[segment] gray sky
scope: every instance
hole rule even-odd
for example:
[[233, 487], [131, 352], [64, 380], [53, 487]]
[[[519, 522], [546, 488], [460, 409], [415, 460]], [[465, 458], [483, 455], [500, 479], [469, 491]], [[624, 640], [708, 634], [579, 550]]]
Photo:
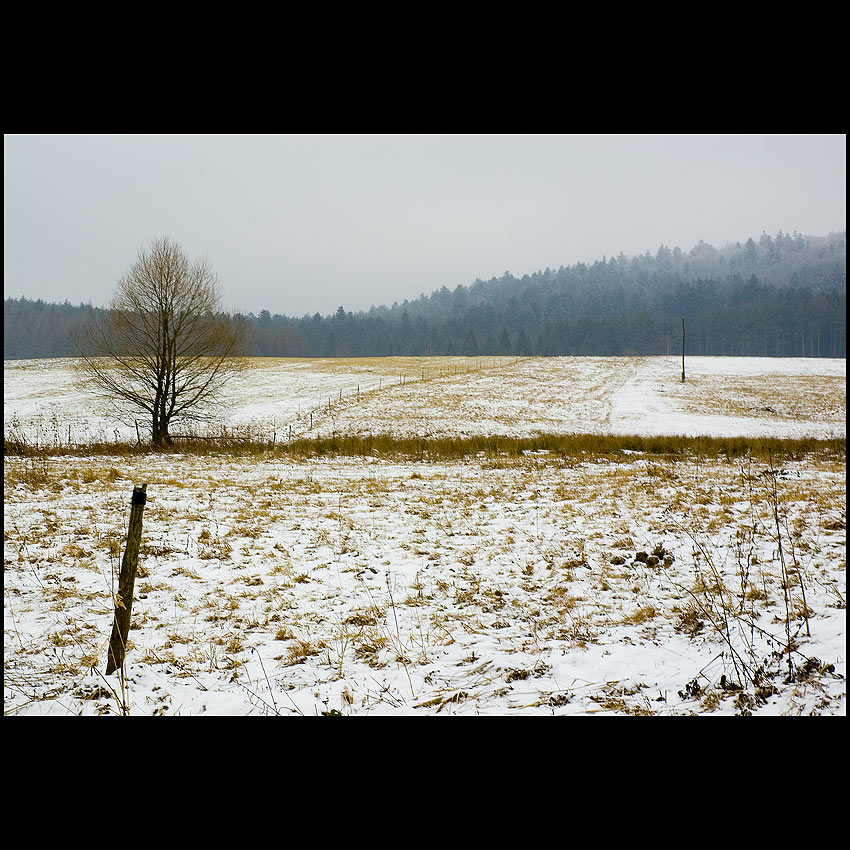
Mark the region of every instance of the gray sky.
[[4, 138], [5, 189], [4, 296], [106, 305], [119, 278], [152, 239], [168, 234], [192, 258], [204, 255], [219, 275], [225, 309], [257, 313], [263, 309], [292, 316], [369, 308], [512, 272], [516, 276], [620, 254], [655, 253], [661, 244], [688, 251], [701, 239], [716, 246], [778, 232], [823, 235], [846, 228], [846, 137], [842, 135], [121, 135], [8, 134]]

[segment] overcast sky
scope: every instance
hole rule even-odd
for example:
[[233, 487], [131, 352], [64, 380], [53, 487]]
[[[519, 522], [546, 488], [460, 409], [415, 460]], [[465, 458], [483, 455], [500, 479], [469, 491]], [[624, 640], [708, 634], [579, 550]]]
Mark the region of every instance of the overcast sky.
[[620, 254], [654, 253], [661, 244], [688, 251], [701, 239], [717, 246], [779, 232], [821, 235], [845, 229], [846, 137], [842, 135], [121, 135], [8, 134], [4, 138], [5, 186], [4, 296], [107, 305], [117, 281], [151, 239], [168, 234], [192, 258], [204, 255], [219, 275], [225, 309], [257, 313], [263, 309], [292, 316], [369, 308], [512, 272], [516, 276]]

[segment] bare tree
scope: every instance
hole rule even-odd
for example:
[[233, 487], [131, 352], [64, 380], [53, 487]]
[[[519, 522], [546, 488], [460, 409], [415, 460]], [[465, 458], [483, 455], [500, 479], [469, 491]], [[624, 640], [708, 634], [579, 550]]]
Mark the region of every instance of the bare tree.
[[82, 332], [76, 343], [92, 391], [138, 414], [146, 415], [151, 427], [153, 444], [160, 447], [171, 442], [169, 427], [175, 419], [197, 420], [206, 415], [224, 383], [240, 369], [246, 330], [240, 319], [221, 313], [218, 279], [205, 260], [189, 261], [180, 246], [165, 237], [152, 241], [149, 248], [140, 250], [136, 261], [119, 281], [109, 309]]

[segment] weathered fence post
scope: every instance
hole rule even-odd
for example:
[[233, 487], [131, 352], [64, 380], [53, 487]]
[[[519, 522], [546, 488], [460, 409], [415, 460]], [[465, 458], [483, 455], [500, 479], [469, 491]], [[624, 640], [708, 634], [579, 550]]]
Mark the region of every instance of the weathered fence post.
[[682, 321], [682, 382], [685, 382], [686, 379], [685, 374], [685, 320], [683, 316]]
[[120, 572], [118, 593], [115, 600], [115, 611], [112, 631], [108, 653], [106, 676], [119, 669], [123, 664], [130, 625], [134, 586], [137, 568], [142, 528], [142, 518], [146, 497], [146, 484], [134, 486], [131, 502], [131, 508], [127, 543]]

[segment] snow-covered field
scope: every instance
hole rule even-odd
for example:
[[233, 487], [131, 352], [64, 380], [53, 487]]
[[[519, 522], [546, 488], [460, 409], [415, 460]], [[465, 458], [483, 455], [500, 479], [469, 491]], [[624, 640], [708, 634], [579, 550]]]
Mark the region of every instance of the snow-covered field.
[[[440, 464], [380, 458], [319, 458], [297, 461], [272, 453], [252, 458], [176, 455], [74, 457], [57, 455], [4, 459], [4, 706], [7, 714], [117, 714], [123, 697], [131, 714], [377, 714], [846, 714], [846, 492], [844, 459], [812, 456], [770, 467], [764, 459], [682, 459], [629, 455], [617, 458], [481, 457]], [[846, 437], [845, 360], [688, 358], [682, 384], [680, 358], [652, 358], [400, 358], [349, 360], [258, 360], [231, 388], [215, 425], [280, 443], [300, 435], [347, 433], [429, 437], [488, 434], [595, 433]], [[73, 382], [73, 361], [7, 361], [4, 365], [4, 429], [35, 446], [136, 438], [135, 426], [105, 416]], [[124, 693], [117, 675], [105, 677], [106, 650], [133, 485], [146, 482], [148, 492]]]
[[[836, 437], [846, 435], [846, 361], [833, 359], [688, 357], [685, 383], [681, 382], [682, 360], [676, 357], [614, 358], [571, 357], [557, 358], [395, 358], [311, 360], [259, 358], [251, 361], [249, 370], [228, 386], [217, 416], [201, 432], [217, 433], [223, 427], [277, 441], [303, 435], [337, 433], [386, 433], [401, 436], [446, 436], [493, 434], [524, 436], [542, 433], [685, 434]], [[4, 428], [40, 445], [138, 439], [132, 413], [124, 423], [76, 385], [73, 360], [6, 361], [4, 371]], [[141, 432], [150, 434], [141, 418]]]

